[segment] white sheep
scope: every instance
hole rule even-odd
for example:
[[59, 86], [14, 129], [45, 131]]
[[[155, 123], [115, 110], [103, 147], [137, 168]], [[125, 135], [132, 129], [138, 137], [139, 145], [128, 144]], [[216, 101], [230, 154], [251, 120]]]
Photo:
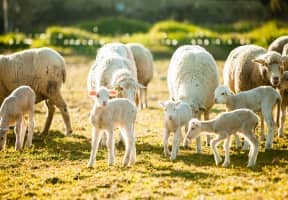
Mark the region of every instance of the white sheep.
[[[181, 127], [185, 126], [185, 131], [187, 131], [188, 125], [189, 120], [192, 118], [192, 113], [189, 104], [182, 102], [164, 101], [166, 102], [159, 102], [160, 106], [164, 109], [164, 129], [163, 140], [164, 152], [165, 156], [170, 156], [170, 160], [175, 160], [179, 147], [180, 141], [182, 137], [181, 131]], [[168, 146], [168, 142], [169, 134], [174, 131], [174, 137], [172, 147], [172, 151], [171, 156]], [[184, 141], [184, 146], [188, 145], [186, 141]]]
[[261, 47], [254, 45], [244, 45], [239, 47], [238, 47], [231, 51], [224, 65], [223, 74], [224, 85], [228, 86], [231, 91], [235, 93], [242, 91], [248, 90], [259, 86], [266, 85], [271, 85], [276, 88], [279, 85], [283, 70], [282, 58], [280, 54], [274, 51], [268, 51]]
[[134, 129], [135, 120], [136, 120], [137, 109], [134, 103], [127, 99], [121, 98], [116, 98], [109, 101], [109, 95], [114, 96], [118, 93], [114, 90], [108, 91], [108, 89], [104, 87], [101, 87], [96, 91], [89, 94], [95, 98], [95, 102], [90, 115], [90, 120], [93, 126], [92, 133], [92, 145], [90, 157], [88, 167], [93, 167], [96, 160], [96, 156], [102, 132], [105, 132], [107, 136], [108, 162], [109, 165], [113, 165], [115, 160], [114, 149], [115, 148], [113, 130], [115, 128], [119, 128], [125, 143], [125, 152], [123, 160], [123, 165], [133, 165], [136, 160], [136, 149]]
[[279, 90], [281, 97], [282, 101], [281, 104], [280, 121], [279, 125], [278, 134], [279, 137], [284, 136], [284, 127], [286, 116], [286, 110], [288, 103], [288, 71], [285, 71], [282, 76], [281, 79], [280, 83]]
[[24, 117], [27, 113], [29, 122], [28, 125], [28, 133], [27, 138], [26, 145], [29, 149], [31, 147], [32, 143], [34, 124], [34, 107], [36, 96], [32, 88], [28, 86], [21, 86], [12, 91], [12, 92], [9, 96], [5, 98], [0, 108], [0, 150], [5, 148], [7, 134], [10, 125], [14, 125], [16, 122], [16, 126], [14, 130], [16, 135], [15, 150], [20, 150], [23, 146], [27, 125]]
[[4, 98], [8, 96], [14, 89], [22, 85], [28, 85], [33, 89], [36, 95], [36, 103], [45, 100], [48, 114], [44, 127], [41, 134], [47, 134], [52, 121], [55, 110], [55, 106], [59, 108], [65, 123], [66, 129], [66, 135], [72, 134], [72, 131], [69, 114], [67, 109], [67, 105], [62, 97], [60, 90], [62, 85], [66, 79], [66, 65], [62, 56], [57, 52], [49, 48], [40, 48], [27, 50], [8, 55], [0, 55], [0, 104], [3, 102]]
[[130, 49], [133, 54], [133, 55], [137, 70], [137, 77], [138, 81], [146, 88], [140, 88], [138, 95], [139, 106], [141, 109], [146, 108], [148, 107], [147, 92], [147, 87], [150, 81], [152, 80], [153, 76], [153, 68], [154, 70], [153, 63], [153, 57], [150, 51], [141, 44], [139, 43], [129, 43], [125, 45]]
[[[279, 121], [279, 114], [281, 101], [281, 97], [279, 93], [274, 89], [270, 86], [260, 86], [256, 88], [249, 90], [241, 92], [235, 95], [229, 90], [227, 86], [221, 85], [216, 88], [215, 93], [215, 102], [221, 104], [226, 104], [228, 111], [243, 108], [251, 109], [252, 111], [261, 113], [261, 134], [262, 138], [265, 138], [264, 132], [263, 117], [268, 127], [268, 132], [265, 145], [265, 148], [268, 149], [272, 148], [273, 139], [274, 131], [276, 126], [273, 117], [273, 108], [276, 104], [278, 105], [277, 120], [277, 125]], [[243, 148], [245, 149], [248, 147], [246, 146]]]
[[[182, 101], [187, 103], [192, 107], [193, 116], [201, 117], [201, 114], [204, 110], [204, 117], [207, 121], [209, 118], [209, 112], [212, 107], [214, 103], [214, 91], [219, 84], [219, 80], [217, 66], [215, 60], [212, 55], [203, 48], [199, 46], [195, 45], [185, 45], [178, 48], [175, 52], [172, 57], [169, 65], [167, 81], [170, 95], [170, 99], [176, 101]], [[197, 147], [200, 147], [200, 136], [197, 140]], [[200, 153], [202, 148], [197, 148], [197, 152]], [[209, 144], [209, 137], [208, 139], [207, 139]]]
[[255, 135], [255, 129], [258, 123], [258, 119], [256, 114], [252, 111], [248, 109], [238, 109], [236, 110], [219, 114], [216, 118], [211, 120], [205, 121], [200, 121], [197, 119], [191, 119], [189, 123], [188, 131], [186, 135], [187, 138], [192, 139], [199, 137], [200, 133], [204, 131], [217, 135], [214, 139], [212, 139], [210, 144], [212, 148], [216, 165], [219, 165], [222, 161], [222, 160], [217, 151], [217, 147], [221, 140], [224, 140], [225, 159], [223, 164], [224, 168], [230, 165], [230, 154], [229, 156], [231, 134], [232, 135], [237, 133], [243, 135], [245, 139], [249, 142], [250, 146], [249, 159], [247, 167], [253, 167], [256, 163], [258, 151], [258, 141]]
[[277, 38], [269, 45], [268, 50], [269, 51], [275, 51], [281, 54], [283, 51], [283, 49], [284, 45], [288, 43], [288, 37], [287, 35], [285, 36], [281, 36]]

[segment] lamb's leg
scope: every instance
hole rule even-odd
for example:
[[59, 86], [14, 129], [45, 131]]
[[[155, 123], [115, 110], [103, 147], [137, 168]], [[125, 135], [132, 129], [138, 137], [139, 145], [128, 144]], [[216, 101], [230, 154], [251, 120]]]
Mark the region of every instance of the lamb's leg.
[[177, 155], [180, 143], [181, 133], [181, 127], [178, 127], [174, 134], [173, 142], [172, 146], [172, 150], [170, 158], [171, 162], [172, 161], [176, 159], [176, 155]]
[[230, 143], [231, 136], [229, 136], [225, 139], [224, 143], [223, 148], [224, 146], [225, 156], [224, 163], [221, 165], [224, 167], [228, 167], [230, 164], [230, 149], [231, 141]]
[[33, 136], [34, 126], [34, 108], [31, 112], [30, 110], [29, 116], [28, 131], [27, 139], [26, 143], [26, 147], [30, 148], [32, 145]]
[[[133, 135], [128, 131], [130, 131], [129, 128], [126, 127], [125, 129], [125, 133], [124, 133], [123, 134], [125, 140], [125, 152], [122, 164], [123, 166], [127, 166], [129, 162], [130, 156], [133, 149], [133, 145], [135, 144], [135, 140], [134, 135]], [[125, 136], [124, 135], [125, 134]]]
[[[27, 128], [27, 125], [25, 121], [24, 116], [23, 117], [23, 118], [20, 129], [20, 133], [21, 145], [21, 150], [23, 148], [24, 144], [25, 137]], [[27, 139], [28, 141], [28, 138]]]
[[264, 133], [264, 120], [262, 112], [260, 115], [260, 129], [261, 133], [260, 131], [260, 137], [261, 141], [264, 141], [266, 137]]
[[249, 131], [244, 133], [243, 134], [243, 135], [248, 142], [249, 142], [250, 146], [250, 150], [248, 155], [249, 157], [248, 163], [247, 167], [251, 167], [255, 166], [257, 158], [258, 152], [258, 140], [256, 136], [253, 132], [254, 131]]
[[144, 91], [144, 97], [145, 103], [144, 104], [145, 106], [143, 107], [148, 108], [148, 103], [147, 90], [147, 86], [143, 89]]
[[52, 100], [47, 100], [46, 99], [45, 104], [47, 108], [47, 115], [44, 127], [42, 131], [41, 130], [41, 135], [47, 135], [52, 122], [53, 116], [55, 112], [55, 105], [50, 101]]
[[280, 126], [278, 130], [278, 137], [282, 137], [284, 135], [283, 133], [284, 125], [286, 117], [286, 105], [287, 107], [286, 103], [282, 102], [281, 106], [280, 119], [281, 119], [280, 122]]
[[60, 111], [66, 127], [66, 135], [68, 136], [72, 134], [72, 129], [71, 125], [70, 118], [66, 103], [65, 102], [63, 98], [59, 92], [58, 95], [54, 96], [53, 101], [53, 103], [54, 101], [56, 106]]
[[21, 139], [22, 138], [21, 131], [22, 120], [23, 120], [22, 116], [20, 117], [18, 117], [16, 121], [16, 125], [14, 129], [14, 130], [16, 137], [15, 146], [15, 150], [20, 150], [22, 145], [21, 142], [22, 142]]
[[[209, 146], [210, 145], [211, 137], [210, 135], [206, 135], [206, 146]], [[210, 116], [209, 118], [209, 111], [205, 111], [204, 114], [204, 120], [209, 120]]]
[[93, 166], [96, 161], [96, 156], [98, 149], [101, 136], [100, 132], [94, 127], [92, 129], [92, 135], [91, 150], [90, 157], [87, 167], [93, 167]]
[[267, 106], [264, 110], [262, 107], [262, 114], [264, 118], [264, 119], [266, 122], [268, 129], [268, 133], [266, 139], [265, 145], [265, 149], [271, 149], [272, 147], [273, 140], [275, 127], [275, 124], [273, 120], [272, 111], [272, 106], [271, 108], [267, 108]]
[[[190, 140], [185, 136], [183, 142], [183, 146], [184, 148], [188, 148], [190, 141]], [[185, 127], [184, 131], [185, 129], [185, 135], [187, 134], [188, 128], [188, 124], [186, 124]]]
[[169, 132], [165, 127], [163, 134], [163, 143], [164, 151], [164, 155], [168, 157], [169, 155], [170, 157], [170, 153], [168, 145]]
[[108, 131], [107, 129], [107, 142], [108, 158], [108, 165], [110, 165], [110, 166], [114, 164], [115, 158], [115, 148], [114, 150], [115, 146], [115, 143], [113, 135], [113, 129], [109, 129]]
[[[196, 146], [196, 152], [200, 154], [202, 152], [201, 145], [201, 136], [198, 136], [196, 139], [196, 144], [197, 148]], [[211, 145], [211, 142], [210, 143]]]
[[236, 149], [240, 149], [241, 147], [241, 140], [239, 136], [239, 135], [236, 134], [234, 135], [235, 139], [235, 143]]
[[213, 139], [211, 140], [210, 144], [212, 148], [214, 156], [214, 158], [216, 165], [218, 165], [222, 162], [222, 158], [219, 155], [218, 150], [217, 152], [217, 147], [220, 141], [224, 139], [226, 137], [223, 135], [218, 135]]
[[132, 127], [134, 126], [132, 126], [129, 131], [129, 137], [133, 138], [132, 139], [132, 145], [130, 154], [129, 161], [128, 165], [130, 166], [134, 164], [136, 161], [136, 143], [135, 139], [136, 140], [133, 128]]

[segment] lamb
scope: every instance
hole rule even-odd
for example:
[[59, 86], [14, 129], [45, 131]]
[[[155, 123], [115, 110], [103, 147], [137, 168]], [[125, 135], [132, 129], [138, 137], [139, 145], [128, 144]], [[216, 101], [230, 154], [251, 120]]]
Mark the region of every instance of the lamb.
[[281, 137], [284, 135], [284, 125], [286, 118], [286, 110], [288, 103], [288, 91], [287, 93], [288, 85], [288, 71], [285, 71], [282, 76], [281, 79], [280, 83], [279, 90], [281, 97], [282, 101], [281, 105], [280, 120], [280, 125], [278, 131], [278, 136]]
[[145, 87], [142, 84], [138, 83], [137, 76], [137, 71], [132, 52], [123, 44], [119, 43], [112, 43], [105, 45], [99, 49], [95, 62], [91, 67], [88, 75], [88, 79], [87, 83], [88, 91], [98, 90], [102, 86], [112, 89], [113, 88], [118, 91], [118, 97], [127, 98], [134, 102], [135, 101], [136, 91], [139, 88]]
[[[214, 103], [214, 91], [219, 83], [219, 79], [218, 74], [217, 65], [212, 55], [203, 48], [199, 46], [195, 45], [185, 45], [178, 48], [173, 55], [169, 65], [167, 80], [170, 95], [170, 99], [176, 101], [182, 101], [187, 103], [191, 106], [192, 110], [192, 115], [200, 118], [202, 113], [204, 112], [204, 117], [207, 121], [209, 118], [209, 112], [212, 107]], [[201, 151], [200, 138], [197, 138], [197, 152], [200, 153]]]
[[255, 135], [255, 129], [258, 123], [258, 119], [256, 114], [252, 111], [248, 109], [238, 109], [236, 110], [219, 114], [216, 118], [211, 120], [205, 121], [200, 121], [197, 119], [191, 119], [189, 123], [188, 131], [185, 138], [193, 139], [199, 136], [201, 132], [205, 131], [211, 133], [213, 133], [217, 136], [213, 139], [212, 139], [210, 144], [212, 148], [216, 165], [219, 165], [222, 161], [222, 160], [217, 151], [217, 147], [221, 140], [224, 140], [225, 159], [222, 165], [224, 167], [228, 167], [230, 164], [230, 158], [229, 154], [231, 134], [241, 133], [250, 144], [249, 159], [247, 167], [251, 167], [255, 166], [257, 158], [258, 152], [258, 141]]
[[127, 99], [123, 98], [116, 98], [109, 101], [109, 95], [114, 96], [118, 93], [114, 90], [108, 91], [108, 89], [104, 87], [101, 87], [96, 91], [91, 92], [90, 95], [95, 98], [95, 102], [90, 115], [90, 120], [93, 126], [92, 133], [92, 145], [90, 157], [88, 167], [93, 167], [96, 160], [96, 156], [102, 132], [105, 132], [107, 136], [108, 162], [109, 165], [113, 165], [115, 158], [114, 151], [114, 147], [113, 128], [119, 128], [124, 139], [125, 143], [125, 154], [123, 160], [123, 166], [129, 165], [133, 165], [136, 160], [136, 149], [134, 129], [135, 120], [136, 120], [137, 109], [134, 103]]
[[34, 49], [26, 50], [9, 55], [0, 55], [0, 104], [3, 102], [4, 98], [8, 96], [14, 89], [22, 85], [30, 86], [34, 91], [36, 95], [36, 103], [45, 100], [48, 115], [43, 129], [41, 133], [43, 135], [47, 134], [51, 124], [55, 110], [55, 106], [59, 108], [66, 126], [66, 135], [71, 135], [72, 131], [69, 114], [67, 109], [67, 105], [62, 97], [60, 90], [61, 86], [66, 80], [66, 65], [62, 56], [57, 52], [49, 48], [40, 48]]
[[137, 78], [140, 84], [141, 83], [144, 87], [145, 88], [140, 88], [138, 95], [139, 105], [140, 109], [146, 108], [148, 107], [147, 98], [147, 87], [150, 81], [152, 80], [153, 76], [153, 68], [154, 70], [153, 63], [153, 58], [151, 52], [141, 44], [139, 43], [129, 43], [125, 45], [130, 49], [133, 54], [133, 55], [137, 70]]
[[[215, 93], [215, 103], [226, 104], [228, 111], [243, 108], [247, 108], [252, 110], [255, 112], [261, 112], [261, 136], [265, 139], [263, 121], [263, 116], [268, 126], [268, 134], [266, 139], [265, 148], [268, 149], [272, 148], [273, 137], [275, 128], [275, 123], [273, 119], [273, 108], [277, 103], [278, 107], [277, 120], [277, 125], [279, 121], [279, 114], [280, 110], [281, 98], [280, 94], [274, 89], [270, 86], [260, 86], [256, 88], [246, 91], [241, 92], [235, 95], [229, 90], [227, 86], [221, 85], [216, 88]], [[244, 149], [247, 147], [245, 145]]]
[[271, 43], [268, 48], [268, 51], [275, 51], [281, 54], [283, 51], [283, 49], [284, 45], [288, 43], [288, 36], [280, 36]]
[[16, 122], [16, 126], [14, 130], [16, 135], [15, 150], [19, 150], [23, 148], [23, 146], [27, 125], [24, 118], [25, 114], [28, 114], [29, 118], [28, 131], [26, 145], [29, 149], [32, 145], [32, 143], [34, 124], [34, 107], [36, 96], [32, 88], [28, 86], [21, 86], [12, 91], [12, 92], [9, 96], [5, 98], [0, 108], [0, 150], [4, 149], [6, 144], [7, 133], [10, 125], [14, 125]]
[[283, 72], [283, 66], [282, 62], [284, 58], [278, 53], [274, 51], [267, 51], [263, 48], [255, 45], [245, 45], [236, 48], [230, 53], [224, 65], [223, 73], [224, 85], [228, 86], [231, 91], [235, 93], [242, 91], [248, 90], [259, 86], [266, 85], [270, 85], [274, 87], [278, 87], [280, 82], [281, 77]]
[[[163, 144], [164, 148], [164, 152], [165, 156], [169, 156], [171, 161], [175, 160], [176, 159], [176, 155], [178, 151], [180, 142], [182, 136], [181, 131], [181, 127], [185, 126], [185, 131], [187, 131], [188, 125], [189, 120], [192, 118], [192, 114], [190, 106], [187, 103], [183, 102], [176, 102], [169, 100], [171, 101], [159, 102], [160, 106], [164, 109], [165, 116], [164, 125]], [[170, 132], [174, 132], [174, 137], [172, 147], [172, 151], [171, 156], [170, 156], [170, 152], [168, 146], [168, 140]], [[184, 146], [188, 145], [187, 141], [184, 141]]]

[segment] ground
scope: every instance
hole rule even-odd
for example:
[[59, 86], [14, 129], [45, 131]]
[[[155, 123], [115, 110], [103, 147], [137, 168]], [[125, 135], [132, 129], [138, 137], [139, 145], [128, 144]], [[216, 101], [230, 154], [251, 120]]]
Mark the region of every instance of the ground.
[[[227, 168], [215, 166], [211, 148], [204, 145], [202, 154], [195, 154], [195, 141], [191, 144], [189, 149], [180, 149], [176, 161], [172, 162], [163, 155], [162, 137], [163, 125], [163, 113], [157, 101], [169, 99], [166, 81], [167, 67], [169, 62], [168, 58], [155, 61], [155, 76], [148, 88], [149, 96], [149, 109], [139, 111], [136, 124], [137, 146], [137, 161], [134, 166], [123, 168], [121, 163], [124, 147], [118, 146], [116, 150], [116, 164], [110, 168], [107, 164], [107, 152], [104, 147], [98, 152], [96, 165], [91, 170], [86, 167], [90, 153], [91, 127], [88, 118], [93, 101], [87, 96], [86, 85], [86, 80], [89, 68], [94, 60], [90, 58], [79, 56], [65, 56], [67, 63], [67, 81], [63, 88], [63, 95], [69, 107], [74, 132], [72, 137], [65, 137], [64, 132], [64, 124], [58, 111], [53, 121], [49, 135], [43, 138], [39, 136], [39, 132], [44, 125], [45, 111], [43, 104], [37, 105], [36, 110], [36, 125], [33, 143], [33, 148], [19, 152], [14, 151], [15, 136], [11, 131], [8, 137], [7, 151], [0, 152], [0, 199], [189, 199], [193, 198], [202, 199], [288, 199], [288, 142], [287, 123], [285, 127], [286, 135], [282, 138], [278, 138], [275, 134], [273, 150], [265, 151], [262, 141], [256, 167], [252, 169], [246, 167], [248, 158], [247, 152], [237, 151], [232, 144], [231, 166]], [[224, 110], [224, 106], [213, 106], [211, 118]], [[219, 72], [221, 76], [223, 61], [218, 61]], [[218, 148], [223, 156], [223, 149], [220, 144]]]

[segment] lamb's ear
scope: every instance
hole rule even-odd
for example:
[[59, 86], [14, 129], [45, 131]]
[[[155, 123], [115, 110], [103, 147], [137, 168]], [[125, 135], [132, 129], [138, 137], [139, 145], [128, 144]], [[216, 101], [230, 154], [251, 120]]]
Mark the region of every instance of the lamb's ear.
[[109, 96], [112, 97], [116, 97], [118, 95], [118, 91], [113, 89], [110, 89], [109, 92]]
[[89, 91], [88, 92], [88, 96], [92, 97], [96, 97], [97, 93], [95, 90], [91, 90]]
[[205, 106], [204, 106], [200, 104], [199, 103], [199, 108], [200, 112], [205, 112], [206, 110]]
[[138, 82], [135, 82], [135, 86], [138, 88], [142, 89], [147, 88], [145, 86]]
[[252, 60], [253, 62], [263, 65], [265, 65], [265, 59], [261, 56], [258, 57]]
[[165, 108], [165, 102], [161, 101], [159, 101], [158, 104], [163, 108]]

